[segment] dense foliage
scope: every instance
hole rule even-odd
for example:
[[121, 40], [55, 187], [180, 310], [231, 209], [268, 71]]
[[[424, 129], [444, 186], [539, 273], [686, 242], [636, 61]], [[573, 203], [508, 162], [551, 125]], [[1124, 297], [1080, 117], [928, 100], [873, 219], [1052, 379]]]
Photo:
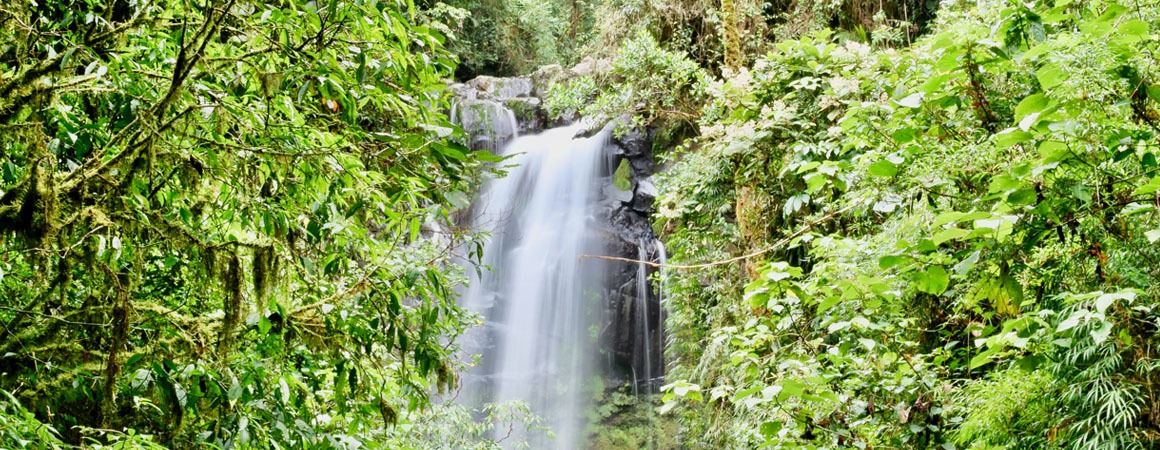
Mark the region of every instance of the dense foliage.
[[1155, 448], [1160, 438], [1157, 350], [1160, 263], [1157, 159], [1160, 118], [1156, 31], [1160, 19], [1155, 2], [1059, 2], [946, 4], [930, 35], [901, 50], [820, 32], [781, 42], [751, 67], [729, 72], [707, 89], [713, 99], [703, 110], [699, 138], [677, 152], [662, 180], [658, 223], [675, 263], [688, 264], [759, 252], [745, 262], [670, 272], [670, 356], [675, 357], [664, 409], [682, 418], [685, 442], [696, 448], [1019, 448], [1102, 449]]
[[464, 80], [479, 75], [526, 75], [538, 67], [549, 64], [571, 64], [590, 38], [595, 0], [449, 0], [436, 2], [422, 2], [428, 15], [444, 19], [451, 38], [447, 48], [459, 57], [458, 76]]
[[469, 322], [451, 294], [461, 278], [448, 262], [461, 235], [447, 216], [463, 203], [492, 156], [474, 153], [449, 139], [454, 128], [446, 119], [445, 79], [454, 71], [454, 57], [443, 48], [443, 39], [408, 1], [354, 1], [350, 2], [207, 0], [7, 2], [0, 10], [0, 387], [0, 447], [68, 443], [280, 448], [385, 447], [414, 446], [423, 441], [422, 424], [391, 428], [398, 422], [409, 423], [434, 386], [452, 386], [457, 378], [448, 341]]
[[469, 0], [429, 1], [69, 0], [0, 5], [0, 447], [239, 448], [493, 448], [495, 427], [543, 429], [524, 404], [490, 405], [480, 412], [428, 398], [457, 382], [453, 338], [475, 320], [454, 304], [461, 250], [479, 247], [453, 220], [496, 158], [464, 148], [447, 116], [446, 80], [457, 75], [528, 73], [539, 65], [588, 59], [579, 73], [561, 69], [543, 105], [554, 116], [583, 115], [653, 128], [665, 171], [657, 176], [656, 224], [675, 267], [665, 270], [669, 369], [661, 408], [609, 386], [589, 412], [593, 448], [749, 448], [1146, 449], [1160, 447], [1160, 296], [1160, 177], [1157, 156], [1160, 139], [1160, 5], [1154, 0], [919, 1]]

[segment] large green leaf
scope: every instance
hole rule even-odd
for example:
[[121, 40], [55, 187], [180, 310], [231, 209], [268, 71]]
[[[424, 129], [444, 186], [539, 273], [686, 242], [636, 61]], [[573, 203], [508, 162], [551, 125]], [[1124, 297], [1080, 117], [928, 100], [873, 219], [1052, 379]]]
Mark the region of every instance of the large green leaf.
[[922, 292], [934, 295], [940, 295], [946, 291], [949, 285], [949, 276], [945, 269], [941, 266], [929, 266], [926, 270], [914, 273], [915, 287]]

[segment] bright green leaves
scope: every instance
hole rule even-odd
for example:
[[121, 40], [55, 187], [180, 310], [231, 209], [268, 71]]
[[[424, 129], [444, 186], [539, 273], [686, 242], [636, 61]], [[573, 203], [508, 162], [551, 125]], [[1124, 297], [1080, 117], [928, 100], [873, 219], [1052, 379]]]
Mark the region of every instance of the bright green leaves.
[[1024, 298], [1022, 285], [1015, 279], [1008, 274], [994, 276], [988, 276], [977, 284], [974, 291], [970, 295], [969, 301], [965, 306], [971, 306], [983, 301], [988, 301], [993, 312], [1009, 317], [1019, 316]]
[[1034, 94], [1023, 99], [1016, 107], [1014, 113], [1015, 120], [1018, 121], [1019, 128], [1025, 131], [1029, 130], [1035, 124], [1035, 120], [1043, 113], [1050, 103], [1047, 97], [1043, 94]]
[[971, 234], [970, 231], [960, 228], [948, 228], [939, 231], [932, 236], [931, 240], [936, 245], [940, 245], [946, 242], [960, 239]]
[[892, 177], [898, 174], [899, 169], [897, 163], [896, 163], [888, 158], [886, 159], [880, 160], [873, 163], [869, 166], [868, 171], [872, 176], [881, 177]]
[[1152, 178], [1149, 182], [1138, 187], [1134, 190], [1132, 194], [1133, 196], [1142, 195], [1146, 195], [1155, 193], [1160, 190], [1160, 176]]
[[[765, 400], [779, 398], [786, 389], [781, 380], [802, 381], [810, 392], [810, 374], [833, 376], [830, 388], [861, 401], [886, 399], [913, 405], [913, 398], [947, 398], [937, 393], [940, 385], [981, 386], [1011, 370], [1046, 384], [1034, 392], [1048, 392], [1053, 406], [1039, 415], [1052, 423], [1037, 429], [1040, 437], [1061, 423], [1080, 423], [1093, 409], [1068, 410], [1061, 393], [1074, 380], [1108, 368], [1101, 382], [1127, 392], [1145, 388], [1119, 376], [1153, 357], [1135, 357], [1147, 337], [1131, 324], [1154, 315], [1154, 301], [1100, 294], [1077, 302], [1066, 292], [1121, 292], [1155, 285], [1157, 229], [1155, 195], [1160, 192], [1153, 128], [1160, 92], [1152, 56], [1159, 50], [1150, 34], [1158, 16], [1152, 5], [1057, 2], [1050, 9], [1044, 5], [990, 5], [991, 9], [971, 11], [988, 21], [954, 19], [914, 47], [888, 52], [870, 51], [877, 63], [846, 70], [858, 58], [830, 59], [810, 40], [778, 43], [778, 49], [744, 79], [754, 87], [745, 91], [731, 83], [701, 130], [712, 148], [725, 148], [732, 130], [714, 119], [728, 117], [741, 123], [760, 124], [762, 114], [780, 113], [767, 138], [749, 141], [703, 183], [675, 188], [716, 193], [721, 202], [681, 207], [709, 212], [675, 224], [686, 250], [731, 228], [735, 186], [752, 181], [768, 194], [770, 217], [788, 204], [794, 211], [826, 211], [832, 205], [856, 205], [805, 246], [809, 270], [804, 275], [763, 268], [742, 302], [686, 277], [684, 317], [704, 320], [720, 347], [695, 349], [698, 376], [710, 371], [705, 368], [729, 367], [718, 398], [753, 437], [768, 423], [771, 430], [755, 439], [782, 446], [801, 444], [792, 412], [795, 407], [898, 447], [936, 447], [911, 439], [909, 422], [858, 411], [847, 421], [801, 396], [784, 399], [788, 406]], [[1043, 448], [1044, 441], [955, 441], [959, 445]], [[884, 392], [882, 386], [902, 386], [880, 371], [907, 373], [913, 397]], [[1067, 426], [1056, 431], [1061, 445], [1097, 448], [1075, 443]], [[929, 374], [936, 394], [925, 393], [913, 373]], [[768, 232], [780, 236], [789, 228], [782, 221], [770, 225]], [[977, 429], [1009, 427], [1005, 420]], [[963, 408], [965, 418], [987, 413]], [[850, 422], [883, 424], [870, 430]], [[751, 240], [734, 239], [731, 244], [757, 245]], [[893, 363], [910, 360], [916, 369]], [[830, 180], [845, 179], [842, 190]]]
[[1058, 323], [1055, 332], [1067, 336], [1076, 336], [1072, 330], [1081, 329], [1090, 337], [1095, 344], [1101, 344], [1108, 340], [1114, 327], [1113, 320], [1109, 316], [1109, 309], [1118, 303], [1127, 308], [1138, 295], [1133, 291], [1123, 291], [1115, 293], [1096, 292], [1069, 296], [1075, 307], [1069, 315]]
[[1116, 25], [1120, 17], [1125, 13], [1129, 11], [1128, 8], [1117, 3], [1111, 3], [1106, 8], [1099, 16], [1092, 20], [1086, 21], [1079, 26], [1079, 29], [1085, 34], [1093, 38], [1099, 39], [1103, 38], [1116, 29]]
[[[423, 406], [429, 381], [446, 386], [451, 380], [449, 339], [461, 330], [462, 313], [452, 301], [455, 269], [445, 248], [423, 237], [420, 225], [427, 220], [447, 220], [452, 210], [464, 207], [484, 168], [485, 158], [449, 141], [455, 128], [445, 116], [445, 82], [455, 61], [431, 29], [409, 23], [405, 2], [233, 3], [213, 0], [196, 5], [168, 1], [127, 3], [127, 18], [109, 10], [82, 22], [33, 24], [0, 55], [0, 72], [16, 74], [41, 62], [41, 58], [12, 58], [25, 51], [61, 52], [61, 63], [40, 67], [34, 80], [39, 97], [20, 101], [23, 110], [8, 117], [8, 98], [0, 101], [5, 124], [30, 131], [0, 142], [0, 191], [7, 193], [27, 179], [32, 160], [46, 163], [55, 206], [69, 213], [68, 226], [55, 225], [45, 279], [69, 279], [50, 288], [69, 300], [21, 325], [4, 316], [3, 324], [36, 330], [38, 343], [75, 342], [78, 331], [36, 324], [57, 314], [75, 316], [88, 310], [119, 311], [126, 320], [83, 332], [94, 345], [56, 352], [47, 371], [13, 362], [12, 341], [0, 340], [14, 377], [33, 376], [64, 389], [26, 394], [52, 405], [65, 395], [77, 399], [79, 411], [106, 405], [127, 417], [103, 416], [113, 429], [149, 424], [175, 442], [227, 447], [257, 445], [281, 447], [308, 446], [296, 432], [310, 428], [311, 440], [367, 440], [386, 425], [344, 415], [350, 411]], [[42, 295], [27, 288], [12, 292], [13, 283], [34, 287], [27, 262], [8, 259], [0, 286], [0, 307], [20, 306]], [[74, 368], [129, 354], [122, 373], [101, 384], [110, 390], [95, 396], [86, 383], [55, 383], [61, 377], [75, 378]], [[97, 413], [78, 417], [63, 413], [60, 418], [71, 425], [99, 426]], [[24, 243], [0, 237], [0, 253], [22, 254]], [[358, 378], [376, 381], [376, 396], [356, 395]], [[63, 7], [62, 2], [39, 2], [47, 13]], [[335, 417], [332, 425], [316, 420], [321, 416]], [[342, 416], [330, 409], [342, 402]], [[390, 379], [407, 383], [406, 392]]]
[[1052, 89], [1063, 83], [1066, 79], [1067, 75], [1064, 69], [1054, 64], [1046, 64], [1035, 72], [1035, 75], [1040, 84], [1043, 89]]
[[996, 134], [995, 134], [993, 139], [996, 146], [1002, 148], [1011, 147], [1015, 145], [1029, 141], [1035, 136], [1032, 133], [1014, 128], [1012, 128]]
[[[802, 290], [791, 280], [803, 276], [800, 268], [791, 266], [785, 262], [778, 261], [770, 263], [762, 269], [762, 277], [746, 286], [744, 298], [755, 308], [767, 308], [779, 314], [785, 310], [787, 301], [792, 302], [800, 300]], [[792, 295], [793, 299], [787, 299], [782, 295]]]
[[663, 415], [669, 412], [679, 404], [679, 400], [685, 400], [697, 402], [702, 400], [701, 389], [699, 385], [693, 384], [686, 381], [678, 381], [661, 387], [661, 391], [665, 393], [662, 396], [663, 405], [659, 408], [658, 412]]
[[950, 281], [949, 276], [945, 269], [941, 266], [936, 265], [915, 273], [914, 278], [916, 287], [919, 291], [934, 295], [941, 295], [948, 288]]

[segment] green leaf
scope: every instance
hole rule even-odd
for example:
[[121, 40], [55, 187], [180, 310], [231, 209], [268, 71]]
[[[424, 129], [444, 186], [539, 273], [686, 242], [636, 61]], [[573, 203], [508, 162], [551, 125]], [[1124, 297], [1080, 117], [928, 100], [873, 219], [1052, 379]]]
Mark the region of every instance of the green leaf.
[[1091, 337], [1096, 344], [1101, 344], [1109, 338], [1113, 327], [1112, 323], [1105, 321], [1100, 321], [1099, 326], [1091, 332]]
[[895, 266], [903, 262], [911, 260], [911, 258], [907, 256], [901, 255], [887, 255], [879, 258], [879, 267], [884, 270]]
[[1136, 293], [1129, 291], [1124, 292], [1103, 294], [1098, 297], [1095, 302], [1095, 308], [1100, 314], [1104, 314], [1109, 307], [1118, 300], [1132, 301], [1136, 297]]
[[1160, 177], [1154, 177], [1146, 184], [1142, 185], [1134, 190], [1132, 194], [1133, 196], [1138, 195], [1144, 195], [1151, 194], [1160, 190]]
[[989, 187], [989, 193], [999, 193], [1011, 191], [1020, 188], [1023, 184], [1022, 180], [1015, 176], [1007, 174], [1001, 174], [992, 178]]
[[1160, 86], [1152, 84], [1147, 86], [1146, 91], [1148, 97], [1154, 101], [1160, 102]]
[[940, 295], [945, 292], [949, 285], [949, 276], [945, 269], [941, 266], [936, 265], [930, 267], [924, 271], [916, 273], [915, 278], [917, 289], [922, 292], [934, 295]]
[[907, 143], [912, 141], [916, 138], [917, 131], [916, 129], [909, 127], [905, 128], [902, 128], [895, 131], [890, 136], [897, 142], [901, 144]]
[[228, 390], [227, 395], [227, 399], [232, 402], [238, 400], [242, 396], [243, 388], [240, 383], [238, 383], [235, 381]]
[[733, 398], [733, 402], [739, 402], [744, 399], [748, 397], [761, 391], [762, 387], [758, 386], [744, 389], [737, 391]]
[[977, 250], [970, 254], [967, 258], [955, 265], [953, 269], [958, 276], [963, 277], [972, 270], [979, 260], [981, 255], [981, 251]]
[[893, 163], [884, 159], [885, 160], [880, 160], [874, 163], [869, 166], [869, 172], [872, 176], [881, 177], [894, 177], [898, 172], [898, 167]]
[[841, 296], [833, 295], [823, 300], [817, 307], [817, 313], [819, 314], [823, 313], [831, 308], [841, 302]]
[[966, 215], [965, 213], [954, 211], [952, 211], [937, 215], [931, 226], [936, 228], [946, 224], [951, 223], [958, 222], [962, 217]]
[[938, 231], [931, 239], [936, 245], [940, 245], [945, 242], [958, 239], [969, 234], [969, 231], [959, 228], [951, 228]]
[[1017, 122], [1030, 114], [1041, 112], [1048, 107], [1049, 102], [1046, 96], [1041, 93], [1037, 93], [1024, 98], [1015, 108], [1014, 117]]
[[1007, 195], [1006, 202], [1012, 205], [1020, 206], [1025, 205], [1032, 205], [1036, 203], [1038, 195], [1034, 188], [1022, 188], [1014, 191]]
[[805, 383], [798, 380], [790, 379], [783, 379], [777, 384], [782, 387], [781, 394], [788, 396], [799, 396], [803, 393], [806, 386]]
[[778, 434], [783, 427], [783, 423], [780, 421], [763, 422], [760, 427], [760, 431], [762, 435], [767, 441], [772, 440], [778, 436]]
[[1160, 240], [1160, 229], [1154, 229], [1148, 231], [1144, 233], [1146, 238], [1148, 239], [1149, 243], [1154, 243]]
[[1040, 84], [1043, 89], [1051, 89], [1063, 83], [1066, 79], [1066, 75], [1063, 70], [1056, 66], [1052, 65], [1045, 65], [1036, 72], [1036, 76]]
[[993, 139], [997, 147], [1002, 148], [1010, 147], [1027, 141], [1032, 139], [1035, 136], [1029, 132], [1017, 129], [1018, 128], [1010, 128], [994, 135]]
[[1066, 143], [1053, 140], [1044, 140], [1038, 147], [1038, 152], [1043, 158], [1043, 163], [1046, 164], [1067, 160], [1073, 156], [1071, 151]]
[[1148, 23], [1137, 19], [1133, 19], [1122, 22], [1117, 28], [1117, 34], [1120, 35], [1120, 39], [1125, 42], [1135, 42], [1141, 40], [1147, 36], [1149, 29]]
[[282, 403], [287, 404], [290, 402], [290, 389], [284, 377], [280, 377], [278, 380], [278, 385], [279, 391], [281, 398]]
[[1076, 310], [1066, 319], [1060, 322], [1056, 330], [1057, 333], [1069, 330], [1079, 325], [1080, 321], [1086, 319], [1089, 311], [1083, 310]]
[[896, 101], [896, 103], [903, 107], [912, 108], [919, 108], [925, 95], [925, 92], [919, 92], [910, 95], [901, 99]]
[[969, 369], [972, 370], [987, 364], [993, 361], [994, 352], [989, 351], [985, 351], [978, 354], [971, 359], [969, 363]]

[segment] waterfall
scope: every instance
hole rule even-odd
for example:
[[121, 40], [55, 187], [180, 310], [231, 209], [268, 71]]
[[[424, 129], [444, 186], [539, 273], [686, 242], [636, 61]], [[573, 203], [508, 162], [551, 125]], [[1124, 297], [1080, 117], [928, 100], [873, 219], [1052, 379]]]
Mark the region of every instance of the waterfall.
[[664, 363], [663, 354], [666, 342], [666, 335], [664, 326], [667, 318], [667, 310], [665, 302], [665, 296], [667, 293], [667, 274], [666, 270], [667, 260], [667, 253], [663, 243], [659, 238], [655, 241], [657, 253], [657, 262], [660, 266], [658, 269], [658, 277], [656, 293], [657, 302], [658, 318], [655, 331], [656, 339], [656, 348], [659, 353], [658, 358], [661, 364], [659, 371], [658, 377], [664, 377]]
[[[658, 288], [653, 290], [650, 278], [650, 267], [649, 242], [637, 242], [638, 256], [636, 266], [636, 287], [633, 323], [634, 343], [633, 391], [635, 395], [656, 393], [656, 387], [662, 379], [664, 372], [663, 362], [664, 336], [663, 327], [665, 316], [663, 305], [663, 280], [664, 272], [662, 267], [651, 273], [657, 273], [660, 280]], [[655, 250], [657, 262], [662, 266], [667, 263], [667, 255], [660, 239], [651, 242]]]
[[635, 395], [639, 395], [641, 381], [645, 383], [645, 393], [652, 393], [653, 365], [652, 357], [653, 351], [652, 346], [653, 340], [649, 325], [650, 320], [649, 313], [650, 294], [648, 275], [648, 267], [646, 263], [649, 259], [647, 250], [644, 244], [638, 242], [638, 258], [636, 280], [637, 287], [635, 299], [637, 303], [635, 309], [634, 327], [637, 332], [637, 340], [634, 344], [635, 348], [643, 349], [642, 367], [634, 368], [633, 390]]
[[[484, 316], [486, 323], [469, 338], [477, 343], [464, 345], [468, 351], [481, 353], [480, 364], [466, 375], [464, 388], [469, 402], [478, 405], [515, 400], [527, 401], [533, 413], [542, 417], [555, 435], [550, 441], [533, 435], [516, 436], [531, 441], [533, 448], [571, 449], [579, 447], [584, 437], [586, 399], [591, 395], [582, 391], [598, 357], [596, 332], [606, 284], [607, 262], [580, 256], [605, 254], [605, 239], [594, 232], [599, 214], [603, 168], [610, 131], [605, 130], [590, 138], [573, 138], [583, 127], [579, 125], [549, 130], [541, 134], [517, 138], [503, 150], [513, 166], [506, 177], [490, 182], [484, 189], [475, 208], [472, 226], [491, 235], [483, 248], [483, 268], [463, 297], [464, 306]], [[496, 439], [505, 437], [509, 429], [496, 430]]]

